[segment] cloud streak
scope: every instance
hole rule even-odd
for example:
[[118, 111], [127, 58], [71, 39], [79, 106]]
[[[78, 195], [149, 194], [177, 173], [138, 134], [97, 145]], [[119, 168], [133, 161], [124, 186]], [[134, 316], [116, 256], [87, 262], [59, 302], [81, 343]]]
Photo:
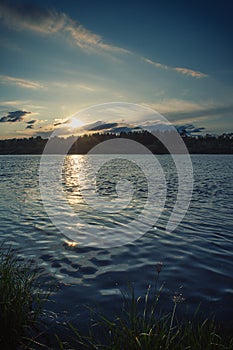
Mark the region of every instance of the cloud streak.
[[156, 62], [144, 57], [142, 57], [142, 60], [151, 65], [159, 69], [174, 71], [183, 75], [184, 75], [196, 78], [207, 78], [208, 76], [208, 75], [199, 71], [192, 70], [187, 68], [179, 67], [174, 67], [163, 64]]
[[172, 122], [177, 124], [184, 123], [197, 122], [211, 120], [222, 117], [231, 116], [233, 113], [233, 104], [225, 105], [219, 104], [215, 104], [211, 102], [203, 102], [197, 103], [186, 100], [172, 99], [164, 99], [158, 103], [144, 104], [142, 105], [148, 106], [162, 114]]
[[[58, 11], [41, 8], [34, 5], [11, 5], [3, 2], [0, 6], [0, 19], [9, 26], [19, 30], [28, 30], [43, 34], [53, 35], [57, 33], [64, 33], [67, 37], [67, 32], [77, 46], [84, 50], [101, 53], [119, 53], [138, 55], [124, 48], [113, 45], [105, 42], [101, 36], [92, 32], [66, 14], [57, 12]], [[195, 78], [205, 78], [209, 76], [204, 73], [183, 67], [174, 67], [153, 61], [145, 57], [141, 57], [145, 62], [159, 69], [174, 71], [180, 74]], [[22, 85], [27, 86], [22, 81]]]
[[194, 110], [188, 111], [171, 112], [167, 113], [167, 116], [173, 118], [178, 117], [180, 121], [181, 120], [188, 118], [196, 118], [196, 119], [200, 118], [204, 116], [212, 117], [217, 116], [221, 116], [225, 114], [232, 114], [233, 112], [233, 105], [228, 105], [230, 106], [211, 106], [206, 108], [202, 108]]
[[0, 5], [0, 17], [7, 25], [16, 29], [23, 30], [21, 29], [37, 32], [43, 34], [53, 34], [61, 32], [70, 34], [76, 45], [83, 49], [90, 50], [96, 50], [96, 49], [112, 52], [126, 53], [130, 51], [124, 49], [104, 42], [103, 38], [100, 35], [93, 33], [64, 13], [60, 13], [54, 10], [43, 9], [33, 5], [11, 5], [4, 3]]
[[31, 112], [19, 110], [11, 112], [10, 112], [6, 115], [1, 117], [0, 119], [0, 123], [6, 123], [4, 122], [10, 123], [19, 122], [23, 120], [25, 115], [30, 114], [31, 114]]
[[43, 85], [35, 81], [25, 79], [21, 78], [13, 77], [5, 75], [1, 75], [0, 78], [0, 82], [3, 84], [11, 84], [17, 86], [21, 88], [32, 89], [39, 89], [43, 88]]

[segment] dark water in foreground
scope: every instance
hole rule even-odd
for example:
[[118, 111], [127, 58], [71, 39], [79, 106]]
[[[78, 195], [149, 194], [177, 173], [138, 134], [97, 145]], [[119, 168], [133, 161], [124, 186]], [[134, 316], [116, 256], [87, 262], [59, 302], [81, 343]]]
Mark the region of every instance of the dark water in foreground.
[[[133, 243], [120, 247], [108, 249], [75, 246], [71, 246], [69, 240], [56, 229], [46, 214], [40, 197], [38, 169], [40, 160], [40, 156], [0, 156], [0, 218], [1, 222], [0, 239], [19, 249], [23, 257], [32, 258], [50, 274], [51, 278], [59, 282], [60, 288], [52, 297], [57, 302], [50, 306], [57, 315], [58, 320], [76, 320], [83, 323], [88, 313], [82, 305], [96, 305], [110, 313], [115, 312], [121, 305], [121, 298], [119, 288], [126, 288], [128, 280], [132, 282], [139, 294], [144, 294], [147, 286], [155, 278], [155, 266], [158, 261], [164, 262], [164, 268], [161, 274], [161, 282], [165, 281], [163, 308], [169, 311], [172, 307], [172, 297], [176, 291], [181, 290], [191, 311], [201, 302], [204, 312], [212, 311], [224, 325], [233, 327], [232, 313], [233, 307], [233, 245], [232, 241], [233, 221], [233, 156], [217, 155], [196, 155], [192, 157], [194, 172], [194, 190], [190, 207], [183, 221], [173, 233], [167, 234], [164, 229], [176, 195], [177, 183], [174, 168], [168, 156], [157, 156], [163, 166], [168, 183], [167, 201], [164, 212], [155, 227]], [[76, 211], [82, 211], [76, 180], [77, 174], [72, 169], [70, 164], [77, 161], [84, 165], [80, 172], [87, 168], [88, 159], [83, 156], [69, 156], [65, 170], [67, 198]], [[106, 178], [101, 191], [108, 193], [109, 188]], [[101, 215], [93, 218], [97, 225], [101, 223]], [[87, 181], [86, 177], [81, 177], [83, 182]]]

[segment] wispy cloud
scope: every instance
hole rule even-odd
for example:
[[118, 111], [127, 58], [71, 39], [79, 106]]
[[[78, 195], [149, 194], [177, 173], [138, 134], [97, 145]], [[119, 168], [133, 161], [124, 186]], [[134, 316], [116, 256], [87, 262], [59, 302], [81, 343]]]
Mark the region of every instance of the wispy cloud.
[[0, 4], [0, 18], [9, 26], [18, 29], [23, 29], [33, 31], [44, 34], [54, 34], [60, 32], [69, 33], [76, 45], [83, 49], [93, 50], [98, 49], [110, 52], [128, 53], [128, 51], [122, 48], [106, 43], [100, 35], [93, 33], [64, 13], [60, 13], [54, 10], [43, 9], [31, 4], [29, 5], [12, 5], [5, 3]]
[[[124, 48], [110, 44], [105, 42], [102, 36], [92, 32], [66, 14], [52, 10], [41, 8], [31, 4], [29, 5], [11, 5], [3, 2], [0, 6], [0, 17], [4, 23], [11, 27], [21, 30], [27, 30], [37, 32], [43, 34], [47, 34], [52, 35], [58, 33], [64, 33], [73, 40], [74, 44], [84, 50], [101, 53], [124, 53], [136, 55], [136, 54]], [[154, 66], [159, 69], [170, 70], [188, 76], [196, 78], [204, 78], [208, 76], [207, 74], [183, 67], [174, 67], [153, 61], [145, 57], [141, 58], [149, 64]]]
[[157, 68], [163, 69], [167, 70], [171, 68], [172, 67], [167, 66], [167, 65], [156, 62], [144, 57], [142, 57], [142, 60], [156, 67]]
[[0, 78], [0, 83], [5, 84], [11, 84], [22, 88], [33, 89], [39, 89], [43, 88], [43, 85], [36, 81], [34, 81], [26, 79], [14, 77], [9, 76], [5, 75], [1, 75]]
[[183, 123], [197, 122], [204, 121], [213, 120], [213, 118], [218, 118], [222, 116], [232, 115], [233, 111], [233, 105], [226, 105], [216, 104], [212, 102], [208, 101], [202, 102], [194, 102], [186, 100], [178, 99], [164, 99], [157, 103], [143, 104], [152, 108], [165, 116], [171, 121], [176, 124]]
[[4, 101], [0, 101], [0, 110], [3, 109], [5, 110], [5, 107], [12, 107], [12, 108], [17, 106], [18, 109], [24, 108], [27, 109], [39, 109], [43, 110], [48, 108], [47, 107], [33, 103], [35, 102], [31, 100], [6, 100]]
[[185, 113], [189, 112], [191, 113], [213, 107], [213, 104], [209, 102], [196, 102], [185, 99], [167, 98], [162, 98], [164, 99], [160, 99], [158, 102], [148, 103], [142, 103], [143, 105], [148, 106], [162, 114], [168, 115], [177, 115], [181, 113]]
[[172, 112], [168, 113], [168, 116], [173, 118], [177, 117], [181, 120], [188, 118], [190, 118], [190, 120], [199, 119], [205, 117], [219, 117], [225, 115], [232, 115], [233, 111], [233, 105], [224, 106], [218, 105], [213, 105], [208, 107], [207, 105], [204, 109], [202, 106], [202, 108], [190, 111], [188, 111]]
[[186, 68], [176, 67], [174, 68], [173, 69], [173, 70], [184, 75], [186, 75], [196, 78], [204, 78], [208, 77], [208, 75], [204, 73], [197, 71]]
[[172, 71], [174, 71], [178, 73], [196, 78], [204, 78], [208, 77], [208, 75], [199, 71], [197, 71], [190, 69], [182, 67], [176, 67], [170, 66], [156, 62], [144, 57], [141, 59], [151, 65], [155, 66], [156, 68], [161, 69]]
[[1, 117], [0, 119], [0, 123], [4, 123], [6, 122], [10, 123], [19, 122], [23, 120], [25, 115], [30, 114], [31, 114], [31, 112], [19, 110], [11, 112], [10, 112], [6, 115]]
[[50, 87], [60, 88], [65, 89], [63, 88], [76, 89], [82, 91], [88, 92], [92, 93], [91, 92], [101, 91], [99, 90], [103, 89], [96, 85], [96, 86], [88, 84], [82, 83], [77, 83], [72, 80], [70, 81], [59, 81], [47, 82], [47, 86]]
[[8, 100], [6, 101], [0, 101], [0, 107], [4, 107], [6, 106], [8, 107], [20, 105], [24, 105], [29, 102], [26, 100]]
[[98, 49], [111, 52], [125, 53], [129, 53], [129, 51], [123, 48], [119, 47], [109, 44], [105, 43], [100, 35], [92, 33], [84, 27], [66, 16], [67, 21], [66, 22], [64, 26], [63, 30], [69, 32], [74, 40], [75, 40], [76, 44], [83, 49]]

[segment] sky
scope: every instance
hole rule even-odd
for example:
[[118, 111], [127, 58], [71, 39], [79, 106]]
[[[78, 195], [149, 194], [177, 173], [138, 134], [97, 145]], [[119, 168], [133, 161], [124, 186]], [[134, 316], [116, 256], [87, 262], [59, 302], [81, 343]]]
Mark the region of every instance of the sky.
[[[233, 131], [233, 28], [232, 24], [233, 4], [231, 0], [219, 1], [200, 0], [182, 1], [126, 1], [94, 1], [82, 0], [18, 1], [0, 1], [0, 43], [1, 47], [0, 98], [0, 139], [50, 135], [54, 130], [62, 125], [71, 133], [80, 128], [85, 129], [85, 125], [95, 125], [102, 123], [118, 122], [110, 112], [103, 116], [85, 113], [77, 120], [75, 116], [80, 110], [103, 103], [118, 102], [133, 103], [151, 108], [161, 114], [175, 126], [191, 124], [198, 128], [205, 128], [204, 133], [219, 134]], [[136, 126], [157, 123], [156, 113], [147, 120], [144, 116], [127, 119], [127, 113], [121, 118], [126, 123], [132, 123]]]

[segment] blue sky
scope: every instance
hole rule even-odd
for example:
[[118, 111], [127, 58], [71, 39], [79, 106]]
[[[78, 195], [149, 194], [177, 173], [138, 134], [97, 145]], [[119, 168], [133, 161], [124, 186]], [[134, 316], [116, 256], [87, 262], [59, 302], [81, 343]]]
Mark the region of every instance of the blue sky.
[[[205, 132], [212, 133], [233, 132], [233, 49], [232, 45], [233, 31], [232, 23], [233, 6], [230, 1], [160, 1], [116, 1], [54, 1], [1, 1], [0, 10], [1, 71], [0, 76], [0, 138], [23, 137], [49, 134], [57, 127], [53, 124], [68, 122], [79, 110], [97, 104], [115, 101], [135, 103], [151, 107], [163, 115], [174, 125], [193, 124], [198, 127], [205, 127]], [[79, 121], [83, 124], [96, 123], [94, 114]], [[103, 121], [112, 122], [111, 114]]]

